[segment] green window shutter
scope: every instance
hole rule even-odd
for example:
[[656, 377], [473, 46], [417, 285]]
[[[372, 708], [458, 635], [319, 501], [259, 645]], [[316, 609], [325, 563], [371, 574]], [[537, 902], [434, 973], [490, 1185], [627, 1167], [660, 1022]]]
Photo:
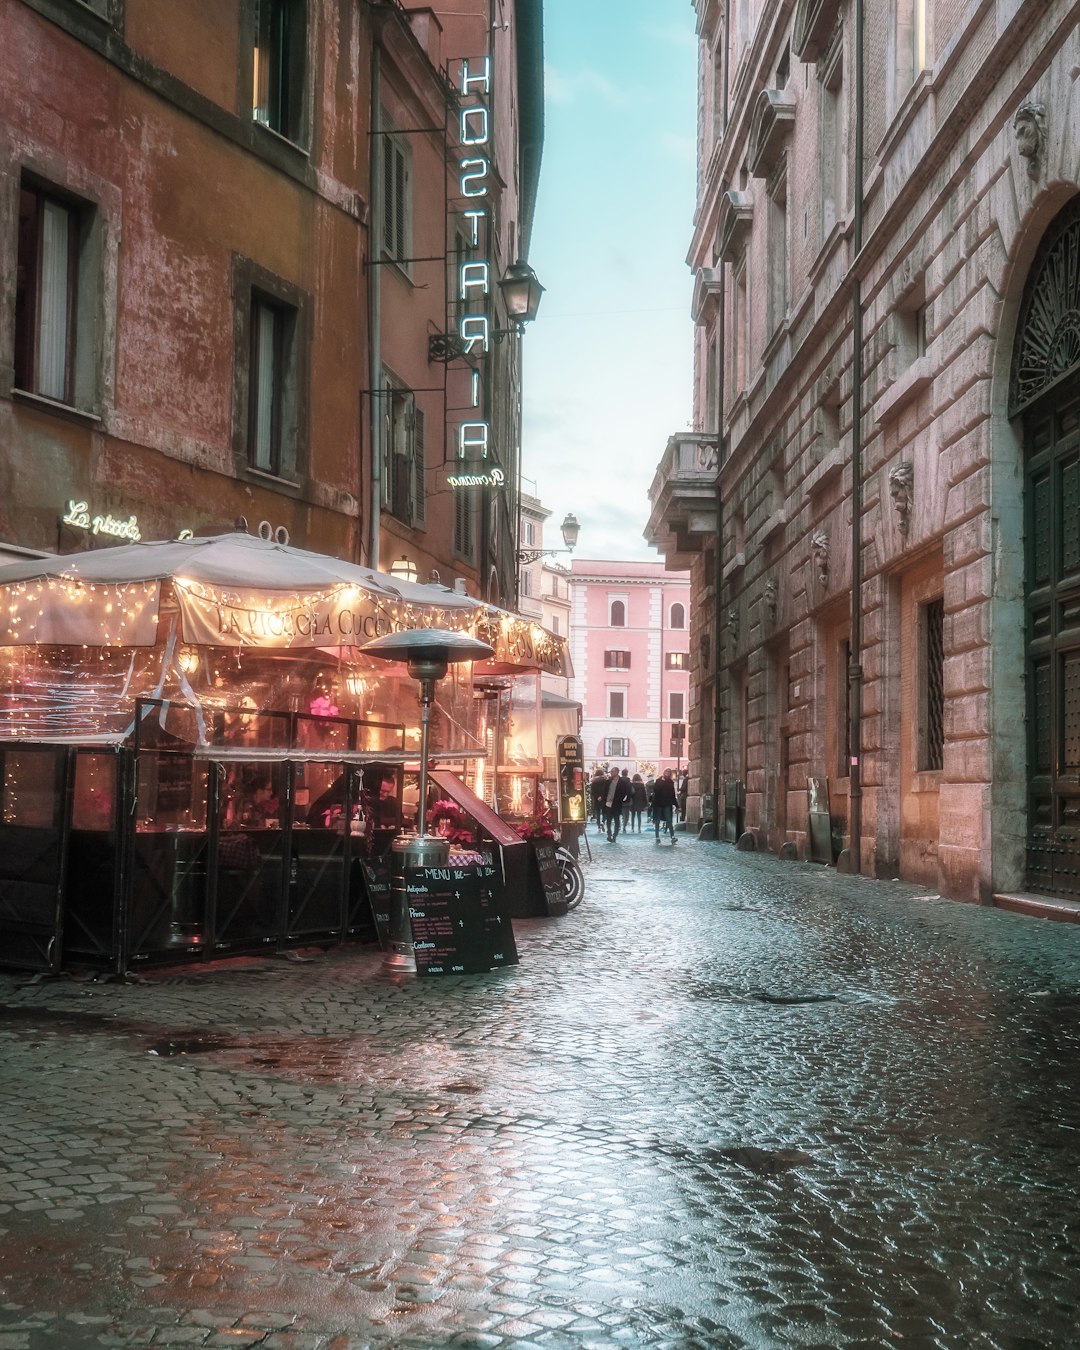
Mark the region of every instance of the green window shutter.
[[426, 526], [426, 479], [424, 413], [418, 408], [414, 408], [413, 435], [413, 495], [412, 510], [413, 524], [422, 528]]

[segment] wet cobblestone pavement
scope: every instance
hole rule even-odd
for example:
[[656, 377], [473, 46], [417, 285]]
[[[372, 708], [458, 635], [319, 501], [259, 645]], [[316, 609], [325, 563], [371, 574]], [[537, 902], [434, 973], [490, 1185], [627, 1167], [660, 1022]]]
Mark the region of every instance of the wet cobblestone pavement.
[[382, 974], [376, 949], [350, 948], [303, 961], [262, 958], [148, 976], [136, 985], [0, 973], [0, 1350], [256, 1346], [269, 1350], [357, 1350], [361, 1347], [776, 1347], [1041, 1350], [1080, 1342], [1080, 1220], [1075, 1182], [1080, 1140], [1080, 927], [955, 904], [897, 883], [867, 881], [687, 840], [658, 849], [647, 834], [597, 846], [584, 905], [566, 918], [515, 923], [522, 965], [488, 975], [427, 980]]

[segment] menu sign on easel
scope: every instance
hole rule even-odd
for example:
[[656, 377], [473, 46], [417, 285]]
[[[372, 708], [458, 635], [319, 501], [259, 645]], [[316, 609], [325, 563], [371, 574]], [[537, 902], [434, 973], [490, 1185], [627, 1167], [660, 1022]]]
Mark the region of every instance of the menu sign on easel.
[[556, 855], [556, 846], [553, 840], [540, 840], [532, 842], [532, 850], [544, 896], [544, 900], [548, 916], [564, 916], [568, 911], [561, 867]]
[[390, 914], [391, 902], [391, 875], [389, 863], [385, 860], [360, 861], [366, 897], [380, 946], [384, 950], [388, 950], [391, 926]]
[[579, 736], [567, 735], [558, 738], [556, 748], [558, 775], [558, 795], [559, 819], [561, 823], [585, 823], [586, 811], [583, 744]]
[[478, 973], [519, 962], [511, 923], [500, 902], [502, 887], [497, 867], [485, 865], [449, 867], [406, 867], [404, 878], [418, 976]]

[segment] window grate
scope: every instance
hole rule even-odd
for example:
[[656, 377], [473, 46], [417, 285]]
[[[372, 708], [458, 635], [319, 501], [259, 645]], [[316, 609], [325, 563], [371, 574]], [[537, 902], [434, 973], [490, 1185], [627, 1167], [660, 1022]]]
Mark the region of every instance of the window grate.
[[930, 771], [942, 769], [944, 738], [944, 600], [940, 598], [925, 605], [925, 649], [926, 655], [925, 678], [925, 751], [923, 768]]

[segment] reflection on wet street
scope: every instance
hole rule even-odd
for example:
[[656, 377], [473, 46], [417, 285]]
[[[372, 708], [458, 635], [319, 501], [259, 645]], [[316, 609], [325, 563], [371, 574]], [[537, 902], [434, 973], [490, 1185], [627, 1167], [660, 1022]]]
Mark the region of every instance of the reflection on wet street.
[[566, 918], [515, 922], [521, 965], [487, 975], [425, 980], [383, 974], [375, 948], [342, 949], [299, 962], [264, 957], [150, 975], [133, 984], [0, 975], [0, 1348], [257, 1345], [272, 1350], [354, 1350], [362, 1346], [938, 1347], [1074, 1347], [1080, 1306], [1080, 1229], [1074, 1187], [1080, 1128], [1080, 928], [943, 901], [899, 884], [866, 881], [705, 844], [658, 851], [648, 838], [624, 838], [589, 867], [586, 902]]

